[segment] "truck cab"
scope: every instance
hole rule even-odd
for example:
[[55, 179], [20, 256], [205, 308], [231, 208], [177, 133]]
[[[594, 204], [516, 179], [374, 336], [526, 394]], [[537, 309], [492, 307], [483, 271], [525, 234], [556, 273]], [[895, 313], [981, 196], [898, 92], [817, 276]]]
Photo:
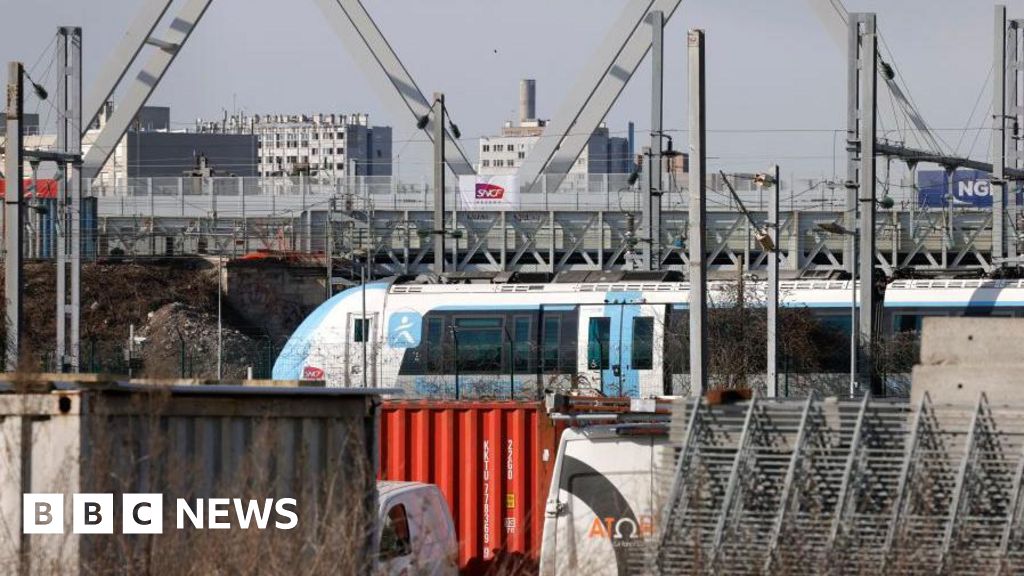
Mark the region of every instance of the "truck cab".
[[571, 427], [565, 430], [560, 441], [546, 507], [541, 552], [540, 573], [544, 576], [583, 575], [624, 575], [641, 572], [648, 544], [656, 534], [656, 518], [662, 499], [658, 498], [660, 472], [670, 462], [671, 450], [666, 427], [647, 424], [614, 424]]
[[379, 552], [376, 574], [394, 576], [419, 574], [442, 575], [457, 575], [457, 542], [454, 525], [448, 506], [440, 490], [436, 485], [414, 482], [379, 481], [377, 485], [379, 506]]

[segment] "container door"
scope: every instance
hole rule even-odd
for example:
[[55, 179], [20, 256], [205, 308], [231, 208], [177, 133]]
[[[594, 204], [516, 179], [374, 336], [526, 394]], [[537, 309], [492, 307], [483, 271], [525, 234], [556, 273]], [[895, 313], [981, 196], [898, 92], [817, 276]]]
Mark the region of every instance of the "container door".
[[375, 358], [377, 347], [372, 336], [376, 334], [377, 314], [369, 314], [365, 317], [359, 314], [350, 314], [347, 327], [348, 338], [345, 352], [345, 373], [344, 386], [349, 387], [364, 387], [364, 363], [366, 372], [365, 383], [367, 387], [376, 387]]

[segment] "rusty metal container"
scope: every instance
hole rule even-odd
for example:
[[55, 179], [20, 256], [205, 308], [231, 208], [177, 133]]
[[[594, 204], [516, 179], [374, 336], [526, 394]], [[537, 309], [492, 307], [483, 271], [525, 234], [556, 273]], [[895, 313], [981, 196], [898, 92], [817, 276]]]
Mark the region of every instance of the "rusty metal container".
[[437, 484], [443, 492], [453, 516], [459, 541], [459, 567], [464, 574], [482, 574], [492, 570], [502, 573], [534, 573], [541, 544], [545, 502], [556, 455], [559, 428], [548, 416], [542, 402], [487, 401], [435, 401], [389, 400], [382, 405], [379, 479], [417, 481]]
[[[108, 569], [129, 572], [170, 573], [179, 571], [244, 573], [248, 568], [231, 562], [257, 562], [266, 573], [288, 573], [302, 564], [338, 567], [347, 562], [357, 572], [371, 565], [375, 555], [375, 531], [367, 529], [376, 517], [376, 439], [381, 391], [297, 387], [161, 386], [123, 382], [40, 380], [17, 382], [6, 376], [0, 382], [0, 574], [108, 573]], [[298, 522], [295, 530], [242, 531], [236, 522], [229, 530], [177, 529], [175, 515], [176, 498], [194, 501], [199, 498], [295, 499]], [[76, 493], [113, 493], [115, 518], [120, 518], [123, 493], [163, 493], [163, 533], [153, 537], [123, 534], [116, 519], [114, 534], [74, 535], [71, 529], [72, 497]], [[63, 493], [65, 533], [21, 535], [22, 493]], [[319, 559], [288, 552], [297, 543], [321, 546], [333, 555]]]

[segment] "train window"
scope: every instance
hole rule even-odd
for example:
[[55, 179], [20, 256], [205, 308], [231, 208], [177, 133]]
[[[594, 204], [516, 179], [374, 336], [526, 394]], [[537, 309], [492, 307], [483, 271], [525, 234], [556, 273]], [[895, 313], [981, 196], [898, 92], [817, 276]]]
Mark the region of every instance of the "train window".
[[688, 324], [689, 320], [688, 312], [684, 310], [671, 310], [666, 324], [664, 338], [665, 342], [664, 351], [664, 359], [666, 367], [670, 374], [686, 374], [689, 370], [689, 341], [688, 336], [689, 328]]
[[610, 347], [610, 318], [604, 317], [595, 317], [590, 319], [588, 334], [589, 338], [588, 343], [588, 360], [587, 365], [589, 369], [594, 370], [609, 369]]
[[560, 317], [548, 317], [544, 319], [543, 332], [542, 355], [542, 366], [544, 372], [554, 371], [558, 370], [559, 363], [560, 321]]
[[839, 315], [831, 314], [820, 316], [821, 323], [829, 329], [849, 336], [851, 329], [851, 317], [847, 314]]
[[922, 318], [920, 315], [912, 314], [896, 314], [893, 320], [895, 332], [917, 332], [920, 330]]
[[369, 319], [355, 318], [353, 324], [353, 342], [363, 342], [367, 340], [367, 333], [369, 326]]
[[532, 356], [531, 349], [531, 321], [530, 317], [515, 317], [514, 322], [514, 348], [513, 353], [514, 361], [513, 365], [515, 370], [521, 372], [528, 371], [530, 367], [530, 360]]
[[457, 366], [460, 372], [489, 373], [500, 372], [502, 363], [502, 348], [505, 337], [503, 329], [503, 319], [499, 317], [472, 317], [455, 319], [454, 341], [454, 349]]
[[648, 370], [653, 368], [653, 317], [634, 317], [633, 322], [631, 364], [633, 369]]
[[426, 337], [421, 345], [421, 349], [425, 349], [427, 361], [427, 373], [432, 374], [441, 373], [443, 370], [443, 352], [445, 348], [443, 334], [443, 319], [438, 317], [429, 317], [427, 323], [427, 328]]

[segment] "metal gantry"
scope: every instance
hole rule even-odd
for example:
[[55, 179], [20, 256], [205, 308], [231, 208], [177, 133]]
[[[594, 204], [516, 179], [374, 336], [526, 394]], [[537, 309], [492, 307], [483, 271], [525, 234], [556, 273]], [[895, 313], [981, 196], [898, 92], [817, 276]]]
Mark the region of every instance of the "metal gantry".
[[816, 399], [793, 400], [755, 399], [738, 404], [710, 405], [700, 400], [678, 400], [673, 417], [674, 464], [664, 479], [661, 531], [649, 559], [652, 573], [807, 574], [1011, 574], [1024, 571], [1024, 494], [1024, 406], [993, 405], [982, 393], [973, 405], [939, 405], [925, 394], [915, 405], [865, 396], [857, 400]]

